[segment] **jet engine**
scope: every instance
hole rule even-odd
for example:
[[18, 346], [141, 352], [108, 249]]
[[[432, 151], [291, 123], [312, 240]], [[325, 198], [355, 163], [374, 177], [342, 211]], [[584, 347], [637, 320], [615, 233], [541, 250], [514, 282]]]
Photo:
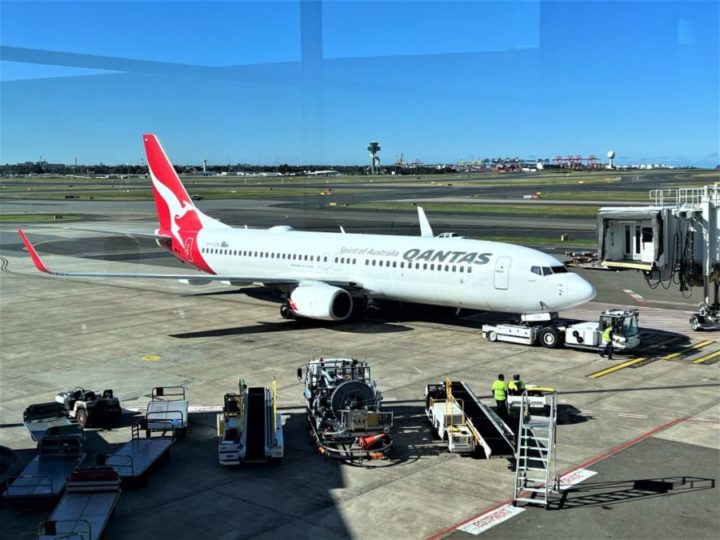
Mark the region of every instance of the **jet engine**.
[[346, 290], [317, 281], [311, 282], [301, 282], [291, 293], [288, 303], [293, 315], [314, 319], [332, 321], [341, 321], [347, 319], [353, 311], [353, 298]]

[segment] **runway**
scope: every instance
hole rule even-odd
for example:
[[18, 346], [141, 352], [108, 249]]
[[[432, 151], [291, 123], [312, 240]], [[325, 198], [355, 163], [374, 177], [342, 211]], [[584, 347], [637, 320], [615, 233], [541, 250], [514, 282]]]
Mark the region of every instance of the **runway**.
[[[192, 288], [171, 281], [58, 279], [38, 274], [22, 249], [13, 224], [0, 225], [0, 329], [2, 340], [0, 379], [0, 438], [14, 452], [8, 468], [16, 470], [32, 458], [34, 446], [21, 422], [23, 409], [32, 403], [52, 400], [55, 392], [76, 386], [113, 388], [124, 407], [144, 409], [152, 385], [186, 385], [191, 406], [217, 406], [242, 376], [252, 385], [267, 385], [275, 376], [285, 425], [286, 457], [278, 467], [252, 466], [229, 471], [217, 464], [214, 414], [206, 412], [191, 414], [188, 438], [174, 445], [170, 461], [154, 473], [145, 488], [124, 491], [103, 537], [308, 538], [414, 538], [472, 535], [455, 527], [509, 500], [514, 480], [506, 460], [461, 458], [447, 452], [442, 442], [432, 439], [421, 401], [424, 385], [448, 376], [467, 381], [477, 394], [487, 398], [496, 373], [521, 373], [525, 382], [552, 385], [559, 391], [558, 468], [565, 472], [601, 457], [589, 467], [598, 474], [567, 495], [563, 507], [549, 512], [533, 507], [484, 534], [508, 537], [593, 538], [602, 533], [645, 538], [663, 537], [659, 524], [669, 519], [673, 536], [715, 537], [718, 527], [717, 465], [720, 459], [719, 356], [695, 362], [720, 350], [717, 333], [690, 333], [686, 320], [695, 303], [670, 290], [649, 289], [638, 272], [582, 272], [600, 291], [595, 301], [561, 316], [593, 320], [605, 306], [639, 306], [645, 350], [609, 362], [591, 353], [485, 342], [478, 330], [482, 321], [494, 315], [391, 306], [360, 321], [326, 325], [281, 320], [273, 298], [260, 289], [239, 290], [218, 285]], [[386, 466], [370, 470], [328, 462], [314, 453], [305, 429], [301, 386], [295, 379], [295, 368], [317, 355], [348, 355], [367, 360], [396, 420], [396, 454]], [[66, 269], [165, 270], [182, 266], [149, 242], [35, 225], [26, 229], [48, 263]], [[290, 201], [202, 201], [203, 210], [232, 224], [262, 226], [288, 222], [333, 231], [339, 218], [332, 211]], [[82, 207], [92, 218], [74, 225], [148, 231], [154, 227], [151, 203], [58, 202], [26, 203], [26, 208], [61, 213]], [[358, 212], [342, 224], [350, 230], [418, 233], [411, 214], [391, 218], [384, 212]], [[50, 513], [46, 508], [13, 509], [2, 503], [0, 513], [6, 538], [34, 538], [35, 525]], [[89, 454], [115, 449], [129, 439], [129, 416], [124, 428], [86, 431]], [[635, 490], [636, 481], [672, 479], [670, 490]], [[447, 227], [462, 226], [464, 217], [442, 216]], [[596, 377], [591, 376], [643, 357], [640, 361]]]

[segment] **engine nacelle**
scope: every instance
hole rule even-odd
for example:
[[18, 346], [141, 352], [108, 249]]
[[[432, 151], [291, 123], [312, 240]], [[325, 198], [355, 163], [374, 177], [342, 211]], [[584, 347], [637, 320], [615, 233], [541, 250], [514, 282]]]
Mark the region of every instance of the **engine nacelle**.
[[314, 282], [303, 282], [290, 293], [290, 307], [295, 315], [313, 319], [332, 321], [339, 321], [347, 319], [353, 311], [353, 297], [345, 290], [322, 282], [312, 281]]

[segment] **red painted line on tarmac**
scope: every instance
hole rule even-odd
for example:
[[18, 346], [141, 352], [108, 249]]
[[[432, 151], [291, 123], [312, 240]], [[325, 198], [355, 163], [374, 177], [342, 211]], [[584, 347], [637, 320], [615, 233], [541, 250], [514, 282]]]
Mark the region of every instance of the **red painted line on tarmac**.
[[644, 440], [683, 421], [687, 420], [687, 417], [674, 419], [645, 433], [633, 439], [607, 451], [593, 458], [582, 464], [571, 469], [560, 475], [560, 477], [582, 468], [585, 468], [614, 455]]
[[[572, 468], [559, 475], [561, 477], [586, 467], [593, 465], [651, 437], [656, 434], [684, 421], [688, 421], [688, 417], [684, 417], [674, 419], [616, 447], [604, 452], [582, 464]], [[473, 516], [428, 537], [426, 540], [436, 540], [477, 518], [502, 506], [512, 503], [513, 498], [510, 498]]]
[[513, 499], [512, 498], [497, 504], [496, 505], [484, 510], [480, 513], [473, 516], [465, 520], [445, 529], [427, 538], [426, 540], [436, 540], [447, 534], [487, 513], [491, 512], [501, 507], [511, 503]]

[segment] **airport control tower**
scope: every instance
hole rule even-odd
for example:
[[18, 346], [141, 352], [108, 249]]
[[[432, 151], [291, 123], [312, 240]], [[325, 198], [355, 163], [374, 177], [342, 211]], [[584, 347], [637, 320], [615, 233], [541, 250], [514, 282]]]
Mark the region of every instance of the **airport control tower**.
[[372, 175], [379, 174], [379, 166], [380, 160], [376, 153], [382, 150], [378, 142], [370, 142], [368, 148], [367, 147], [371, 160], [370, 171]]

